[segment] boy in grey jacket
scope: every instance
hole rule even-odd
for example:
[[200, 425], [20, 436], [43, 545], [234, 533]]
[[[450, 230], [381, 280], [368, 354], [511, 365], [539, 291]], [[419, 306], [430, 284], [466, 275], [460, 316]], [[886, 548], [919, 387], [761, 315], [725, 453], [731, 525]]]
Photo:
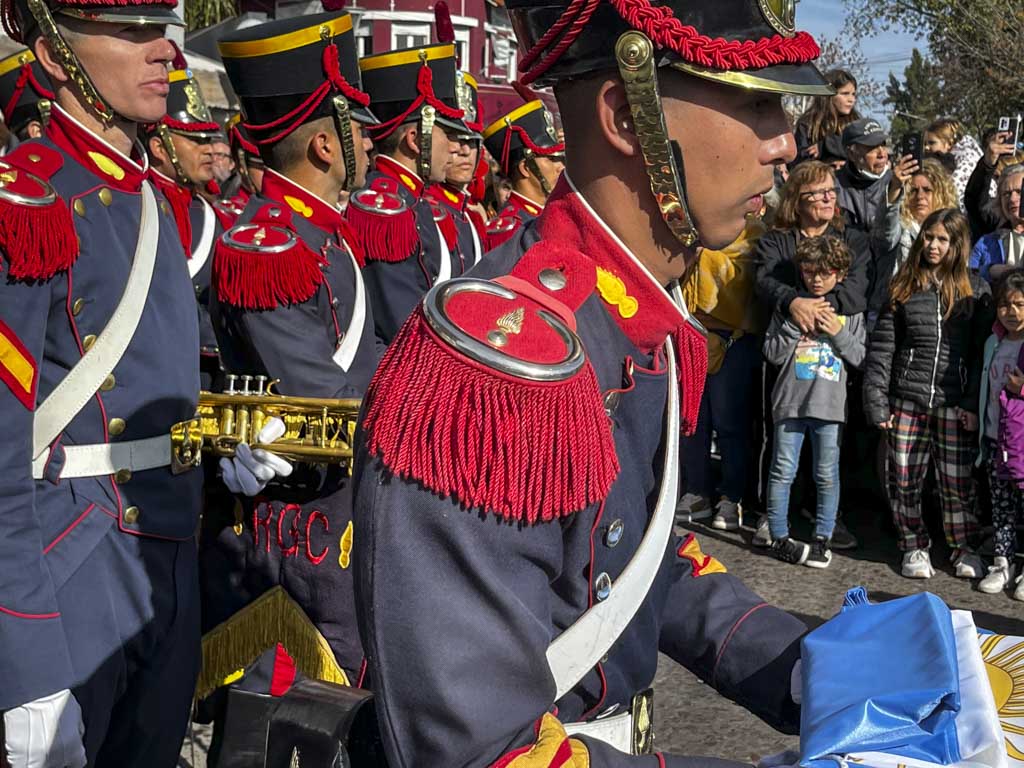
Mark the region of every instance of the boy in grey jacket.
[[[773, 450], [768, 489], [768, 518], [773, 554], [782, 561], [825, 569], [831, 561], [830, 543], [839, 503], [839, 458], [841, 426], [846, 420], [847, 366], [860, 367], [865, 355], [865, 330], [863, 314], [840, 316], [827, 302], [822, 305], [813, 334], [805, 334], [785, 315], [776, 310], [764, 341], [764, 356], [768, 362], [781, 368], [772, 395], [772, 415], [775, 426]], [[795, 264], [806, 289], [813, 297], [823, 297], [847, 276], [852, 256], [843, 242], [830, 236], [803, 239], [796, 249]], [[810, 546], [789, 537], [788, 512], [791, 485], [797, 473], [801, 448], [806, 435], [811, 442], [817, 499], [814, 541]]]

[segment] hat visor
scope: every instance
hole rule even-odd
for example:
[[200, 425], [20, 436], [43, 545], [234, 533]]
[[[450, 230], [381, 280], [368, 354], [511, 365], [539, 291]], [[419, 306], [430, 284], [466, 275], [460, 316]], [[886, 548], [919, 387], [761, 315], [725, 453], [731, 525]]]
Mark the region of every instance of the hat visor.
[[379, 125], [380, 121], [369, 108], [351, 104], [350, 101], [350, 118], [358, 122], [367, 125]]
[[835, 93], [814, 64], [810, 63], [800, 65], [782, 64], [749, 71], [726, 71], [707, 68], [677, 60], [669, 60], [669, 66], [680, 71], [705, 79], [754, 91], [809, 96], [831, 96]]
[[449, 118], [439, 115], [436, 118], [436, 123], [442, 127], [447, 133], [451, 133], [459, 135], [471, 135], [475, 133], [470, 127], [466, 125], [464, 121]]
[[119, 23], [123, 24], [185, 26], [184, 20], [176, 14], [172, 8], [157, 6], [147, 6], [107, 7], [98, 8], [60, 8], [57, 12], [63, 15], [88, 21]]
[[168, 129], [172, 133], [190, 139], [217, 139], [226, 142], [226, 138], [222, 131], [216, 130], [192, 130]]
[[873, 133], [856, 138], [845, 144], [847, 146], [854, 144], [859, 144], [864, 146], [875, 147], [888, 143], [889, 139], [888, 135], [884, 133]]

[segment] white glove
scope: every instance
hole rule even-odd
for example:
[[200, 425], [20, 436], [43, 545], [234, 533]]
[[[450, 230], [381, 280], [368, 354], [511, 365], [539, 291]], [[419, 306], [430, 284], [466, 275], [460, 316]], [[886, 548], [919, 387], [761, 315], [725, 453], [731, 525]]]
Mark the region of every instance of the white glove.
[[68, 689], [59, 692], [12, 709], [4, 713], [4, 730], [6, 755], [11, 768], [85, 768], [86, 756], [82, 738], [84, 731], [80, 706]]
[[[287, 477], [292, 473], [293, 467], [291, 463], [284, 459], [261, 449], [252, 450], [247, 443], [240, 443], [236, 448], [234, 458], [223, 457], [219, 462], [224, 483], [232, 493], [254, 496], [260, 493], [270, 481], [276, 477]], [[266, 422], [257, 436], [257, 442], [264, 444], [272, 443], [285, 433], [285, 426], [281, 418], [273, 417]]]

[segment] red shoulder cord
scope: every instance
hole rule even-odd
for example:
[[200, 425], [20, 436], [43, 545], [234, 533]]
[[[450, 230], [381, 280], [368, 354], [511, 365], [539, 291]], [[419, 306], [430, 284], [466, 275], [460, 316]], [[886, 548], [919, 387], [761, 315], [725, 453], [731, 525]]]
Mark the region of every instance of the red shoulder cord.
[[[803, 31], [790, 38], [777, 35], [755, 41], [712, 38], [702, 35], [693, 27], [682, 23], [668, 6], [652, 6], [648, 0], [609, 0], [625, 22], [648, 36], [656, 47], [673, 51], [686, 61], [702, 66], [727, 71], [754, 69], [780, 64], [802, 64], [817, 58], [821, 51], [813, 38]], [[601, 0], [573, 0], [559, 19], [524, 56], [519, 65], [522, 83], [530, 84], [553, 66], [586, 26]], [[560, 40], [553, 48], [547, 50], [560, 35]]]
[[25, 62], [21, 67], [21, 71], [15, 85], [14, 90], [10, 99], [3, 110], [3, 115], [5, 122], [9, 123], [12, 114], [27, 84], [31, 84], [34, 91], [41, 99], [54, 99], [53, 92], [41, 85], [34, 75], [30, 62]]
[[[244, 123], [245, 127], [253, 136], [253, 141], [259, 145], [273, 144], [287, 136], [300, 126], [313, 111], [317, 109], [330, 92], [339, 92], [351, 101], [363, 107], [369, 106], [370, 96], [349, 84], [340, 71], [339, 56], [336, 44], [332, 42], [324, 50], [322, 61], [324, 73], [327, 79], [304, 101], [288, 113], [270, 122], [263, 124]], [[280, 127], [281, 130], [266, 138], [256, 139], [255, 133], [266, 132]]]
[[463, 118], [465, 114], [463, 110], [451, 107], [445, 104], [436, 97], [432, 84], [432, 71], [427, 64], [423, 64], [417, 76], [417, 90], [419, 95], [404, 112], [385, 122], [368, 128], [374, 140], [379, 141], [387, 137], [411, 115], [425, 103], [435, 108], [439, 114], [450, 119], [457, 120]]

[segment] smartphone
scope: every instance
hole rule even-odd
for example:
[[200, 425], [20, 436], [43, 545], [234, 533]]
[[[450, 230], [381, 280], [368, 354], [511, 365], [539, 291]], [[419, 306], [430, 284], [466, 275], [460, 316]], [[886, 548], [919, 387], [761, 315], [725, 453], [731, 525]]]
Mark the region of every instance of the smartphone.
[[1021, 138], [1022, 117], [1018, 114], [1017, 116], [1013, 117], [1004, 116], [999, 118], [998, 130], [1001, 132], [1008, 132], [1011, 134], [1012, 144], [1015, 151], [1019, 147]]
[[900, 157], [911, 155], [920, 167], [923, 157], [923, 142], [921, 133], [912, 133], [904, 136], [902, 142], [900, 150]]

